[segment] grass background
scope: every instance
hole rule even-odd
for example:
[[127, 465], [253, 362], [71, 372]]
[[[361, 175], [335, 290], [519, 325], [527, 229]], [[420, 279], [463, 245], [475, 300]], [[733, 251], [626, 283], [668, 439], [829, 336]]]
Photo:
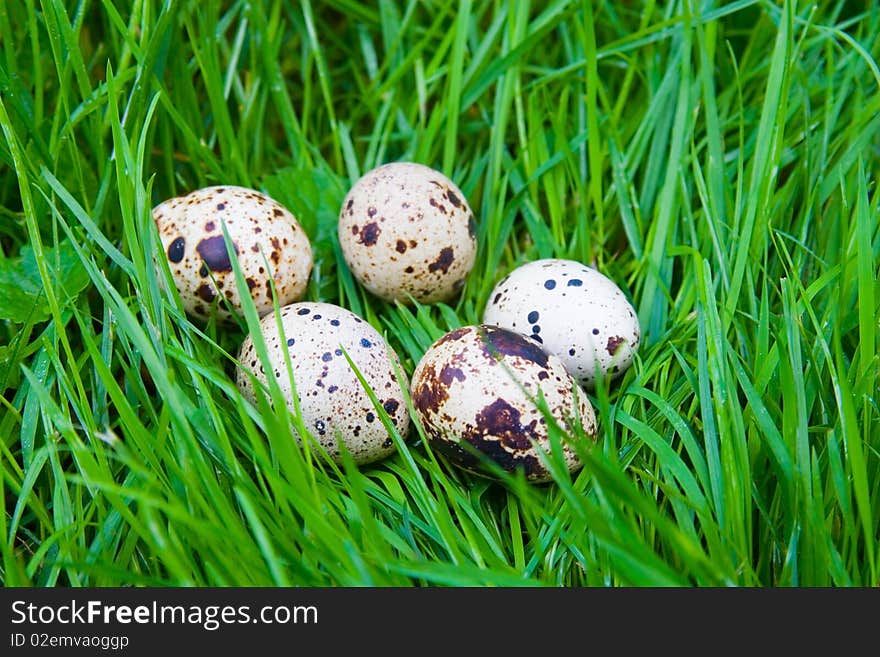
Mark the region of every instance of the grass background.
[[[880, 215], [876, 185], [880, 159], [880, 12], [874, 2], [644, 1], [350, 1], [27, 0], [0, 3], [0, 422], [2, 582], [6, 585], [507, 585], [875, 586], [880, 584], [880, 419], [878, 381]], [[396, 456], [369, 467], [336, 466], [290, 439], [295, 419], [243, 401], [233, 383], [234, 357], [252, 315], [233, 328], [190, 322], [153, 267], [161, 255], [149, 210], [161, 200], [210, 184], [240, 184], [263, 190], [294, 210], [312, 240], [317, 258], [307, 298], [348, 306], [383, 332], [410, 372], [430, 342], [450, 328], [478, 322], [491, 287], [514, 266], [538, 257], [569, 257], [594, 265], [621, 285], [638, 310], [644, 336], [637, 361], [620, 381], [592, 395], [601, 429], [598, 444], [582, 451], [584, 470], [546, 486], [487, 481], [450, 468], [414, 430]], [[449, 305], [405, 307], [382, 303], [357, 287], [342, 262], [334, 233], [339, 205], [352, 180], [375, 165], [402, 158], [438, 167], [459, 184], [478, 216], [479, 256], [460, 299]]]

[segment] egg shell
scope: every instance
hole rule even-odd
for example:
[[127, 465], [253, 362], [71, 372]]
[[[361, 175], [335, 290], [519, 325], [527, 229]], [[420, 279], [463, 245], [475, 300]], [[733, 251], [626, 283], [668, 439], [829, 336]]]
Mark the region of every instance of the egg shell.
[[232, 315], [219, 297], [224, 297], [236, 311], [241, 312], [241, 299], [221, 228], [224, 223], [233, 244], [241, 270], [259, 314], [264, 315], [273, 309], [271, 283], [273, 279], [280, 306], [301, 299], [307, 288], [313, 264], [312, 248], [307, 235], [291, 212], [273, 199], [256, 190], [235, 186], [211, 186], [165, 201], [153, 208], [153, 216], [171, 273], [186, 313], [205, 320], [214, 312], [219, 320], [231, 321]]
[[338, 224], [338, 235], [343, 256], [352, 273], [361, 285], [380, 298], [391, 301], [409, 302], [409, 295], [423, 303], [448, 301], [460, 291], [474, 263], [477, 249], [475, 220], [464, 194], [450, 179], [440, 172], [418, 163], [396, 162], [380, 166], [363, 175], [351, 188], [343, 201]]
[[[464, 326], [449, 332], [431, 345], [417, 364], [410, 383], [414, 410], [431, 444], [458, 466], [474, 473], [485, 474], [478, 457], [463, 445], [467, 443], [509, 472], [521, 468], [530, 482], [544, 483], [552, 478], [539, 451], [552, 452], [546, 417], [533, 400], [542, 395], [552, 416], [562, 428], [570, 432], [578, 421], [585, 435], [596, 438], [596, 418], [589, 399], [555, 356], [546, 354], [536, 342], [517, 333], [492, 326]], [[583, 467], [570, 445], [563, 440], [562, 452], [566, 466], [571, 473]]]
[[[283, 349], [287, 346], [303, 424], [334, 460], [340, 461], [337, 433], [358, 464], [366, 464], [388, 456], [395, 450], [394, 444], [366, 391], [345, 357], [347, 353], [374, 393], [400, 435], [405, 437], [409, 430], [410, 420], [403, 393], [408, 385], [404, 371], [399, 369], [404, 380], [399, 380], [394, 367], [400, 368], [400, 360], [379, 332], [367, 322], [350, 311], [336, 305], [322, 302], [299, 302], [280, 308], [283, 333], [279, 335], [275, 312], [261, 318], [260, 326], [273, 368], [268, 374], [275, 377], [291, 411], [296, 412], [291, 382]], [[254, 402], [255, 394], [250, 371], [261, 384], [267, 383], [267, 375], [259, 359], [252, 335], [247, 335], [240, 349], [236, 383], [244, 396]]]
[[619, 377], [632, 363], [640, 343], [640, 327], [634, 308], [616, 283], [597, 270], [574, 260], [558, 259], [540, 259], [519, 266], [498, 282], [489, 297], [482, 321], [524, 334], [539, 342], [545, 350], [559, 357], [569, 372], [589, 390], [595, 387], [597, 366], [602, 375], [613, 379]]

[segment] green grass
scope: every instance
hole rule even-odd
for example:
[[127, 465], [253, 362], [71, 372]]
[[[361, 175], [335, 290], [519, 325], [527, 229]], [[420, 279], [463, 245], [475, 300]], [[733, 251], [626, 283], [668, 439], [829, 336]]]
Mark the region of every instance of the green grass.
[[[0, 344], [1, 579], [5, 585], [224, 585], [880, 586], [880, 194], [880, 11], [873, 2], [658, 2], [282, 1], [27, 0], [0, 3]], [[235, 354], [254, 313], [232, 328], [190, 321], [154, 264], [162, 256], [149, 209], [169, 197], [221, 182], [261, 188], [294, 211], [313, 241], [316, 265], [306, 298], [337, 303], [359, 313], [384, 334], [410, 373], [430, 342], [451, 328], [478, 322], [492, 286], [513, 267], [538, 257], [570, 257], [596, 266], [623, 287], [638, 311], [644, 337], [636, 362], [621, 380], [592, 394], [601, 431], [596, 446], [579, 444], [584, 470], [544, 486], [474, 477], [449, 466], [415, 428], [393, 457], [371, 466], [336, 465], [291, 438], [298, 418], [243, 399], [234, 385]], [[404, 307], [380, 302], [358, 286], [342, 261], [334, 230], [341, 199], [355, 178], [375, 165], [402, 158], [440, 168], [463, 188], [478, 218], [479, 257], [460, 298], [447, 305]]]

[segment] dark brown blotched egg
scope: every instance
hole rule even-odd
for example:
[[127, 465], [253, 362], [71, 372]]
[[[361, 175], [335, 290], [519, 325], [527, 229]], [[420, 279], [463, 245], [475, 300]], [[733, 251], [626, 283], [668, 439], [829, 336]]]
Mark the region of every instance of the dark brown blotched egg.
[[250, 294], [261, 317], [273, 309], [271, 286], [273, 280], [280, 306], [299, 300], [306, 291], [313, 264], [312, 248], [307, 235], [291, 212], [273, 199], [256, 190], [235, 186], [211, 186], [161, 202], [152, 211], [163, 249], [186, 313], [206, 320], [213, 312], [220, 320], [229, 320], [232, 316], [223, 302], [223, 298], [238, 312], [242, 307], [222, 229], [225, 224]]
[[[578, 424], [586, 435], [596, 438], [596, 418], [590, 401], [556, 356], [546, 354], [537, 342], [517, 333], [489, 325], [463, 327], [449, 332], [430, 346], [415, 368], [410, 387], [414, 409], [433, 447], [448, 457], [451, 462], [469, 471], [486, 474], [472, 448], [489, 458], [506, 471], [522, 470], [529, 481], [540, 483], [552, 479], [541, 451], [551, 452], [551, 444], [546, 417], [534, 400], [542, 396], [552, 417], [569, 433]], [[562, 452], [567, 470], [575, 472], [583, 466], [571, 446], [563, 441]]]

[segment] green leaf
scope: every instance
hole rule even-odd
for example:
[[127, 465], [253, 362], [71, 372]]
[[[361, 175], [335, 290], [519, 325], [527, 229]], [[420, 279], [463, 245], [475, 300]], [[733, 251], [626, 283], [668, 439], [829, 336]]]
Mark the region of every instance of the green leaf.
[[[21, 248], [19, 257], [0, 261], [0, 319], [9, 320], [19, 323], [43, 321], [49, 317], [50, 313], [33, 249], [28, 246]], [[72, 246], [64, 242], [57, 249], [46, 248], [44, 254], [47, 266], [55, 284], [61, 303], [69, 303], [88, 285], [89, 277]]]
[[[312, 246], [315, 265], [312, 276], [312, 286], [318, 298], [330, 298], [336, 295], [338, 275], [343, 278], [343, 285], [352, 297], [356, 292], [347, 268], [335, 267], [338, 260], [335, 247], [338, 243], [337, 232], [339, 213], [348, 185], [347, 181], [337, 175], [325, 165], [317, 166], [305, 165], [285, 167], [263, 180], [263, 188], [272, 198], [286, 207], [293, 213], [309, 237]], [[351, 310], [358, 312], [359, 308], [355, 305]]]
[[281, 169], [264, 179], [263, 187], [270, 196], [290, 209], [313, 241], [325, 241], [335, 232], [341, 204], [347, 188], [347, 183], [325, 166], [314, 166], [306, 165], [301, 167], [291, 166]]

